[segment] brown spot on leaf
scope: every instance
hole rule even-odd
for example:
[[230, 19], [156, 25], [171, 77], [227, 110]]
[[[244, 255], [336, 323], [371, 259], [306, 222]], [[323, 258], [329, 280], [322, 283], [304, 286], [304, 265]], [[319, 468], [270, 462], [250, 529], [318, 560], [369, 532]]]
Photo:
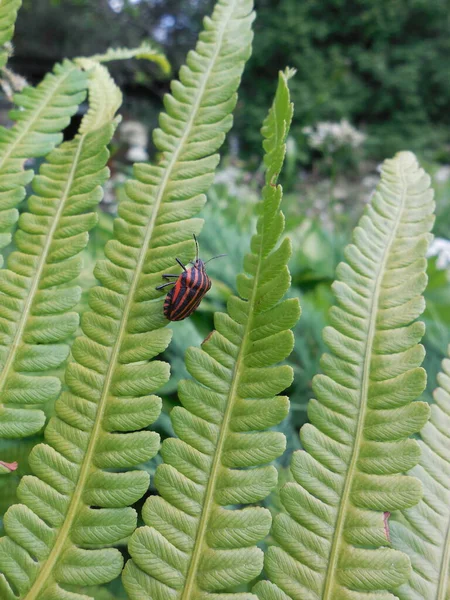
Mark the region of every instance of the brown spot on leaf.
[[15, 471], [18, 467], [18, 463], [16, 462], [9, 463], [2, 461], [0, 461], [0, 467], [2, 467], [10, 471]]
[[389, 543], [391, 542], [390, 537], [390, 533], [388, 520], [391, 515], [391, 513], [389, 512], [384, 512], [383, 517], [384, 525], [384, 529], [386, 537]]
[[210, 332], [205, 338], [202, 342], [201, 345], [205, 344], [211, 337], [213, 334], [215, 330], [214, 330]]

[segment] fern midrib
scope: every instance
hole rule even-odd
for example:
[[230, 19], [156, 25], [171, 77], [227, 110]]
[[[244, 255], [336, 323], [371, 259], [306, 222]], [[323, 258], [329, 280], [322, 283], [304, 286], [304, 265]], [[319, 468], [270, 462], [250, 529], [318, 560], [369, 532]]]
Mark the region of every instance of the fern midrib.
[[186, 579], [186, 583], [180, 600], [196, 599], [195, 594], [201, 592], [197, 585], [196, 579], [200, 560], [203, 554], [203, 549], [206, 544], [205, 535], [212, 507], [214, 503], [214, 496], [224, 445], [229, 433], [229, 423], [236, 400], [237, 390], [240, 380], [243, 360], [252, 321], [252, 317], [262, 260], [262, 243], [255, 275], [254, 284], [250, 301], [247, 322], [243, 334], [243, 341], [239, 350], [232, 376], [231, 386], [219, 436], [213, 460], [209, 474], [202, 514], [200, 520], [193, 552]]
[[366, 349], [364, 357], [364, 365], [360, 398], [360, 409], [351, 460], [347, 472], [335, 527], [334, 534], [323, 592], [322, 600], [333, 600], [333, 590], [335, 583], [335, 574], [341, 550], [341, 545], [343, 541], [343, 533], [347, 512], [347, 507], [350, 502], [350, 494], [359, 455], [359, 451], [364, 429], [370, 381], [370, 369], [374, 338], [376, 331], [376, 322], [380, 291], [386, 264], [395, 235], [402, 218], [406, 196], [406, 184], [401, 167], [399, 168], [402, 185], [401, 202], [395, 224], [392, 228], [378, 272], [371, 304], [370, 317]]
[[[15, 149], [21, 142], [25, 136], [29, 134], [35, 124], [39, 119], [51, 100], [57, 92], [59, 88], [69, 76], [77, 67], [74, 65], [72, 69], [68, 70], [63, 77], [54, 76], [56, 81], [55, 81], [53, 86], [51, 86], [51, 90], [48, 95], [45, 95], [41, 103], [38, 103], [38, 109], [33, 118], [29, 121], [25, 121], [27, 125], [15, 139], [12, 144], [9, 144], [8, 149], [4, 156], [0, 158], [0, 171]], [[18, 121], [16, 125], [21, 125], [23, 121]], [[24, 160], [28, 157], [17, 158], [20, 160]]]
[[[72, 185], [85, 137], [83, 135], [80, 139], [78, 147], [74, 158], [73, 163], [64, 195], [57, 212], [49, 235], [46, 242], [45, 249], [42, 256], [39, 273], [36, 273], [34, 289], [35, 290], [39, 282], [40, 274], [46, 262], [46, 258], [53, 238], [53, 235], [59, 223], [60, 218], [64, 208], [67, 197]], [[24, 600], [32, 600], [40, 590], [34, 588], [39, 587], [39, 582], [41, 578], [45, 574], [48, 569], [48, 564], [51, 559], [53, 551], [58, 544], [59, 538], [61, 536], [58, 535], [55, 545], [50, 554], [47, 560], [44, 564], [38, 576], [27, 594], [24, 598]], [[33, 294], [30, 294], [30, 298], [29, 307], [31, 305]], [[59, 530], [62, 531], [65, 525]], [[53, 568], [53, 563], [49, 568]]]
[[[20, 346], [31, 308], [40, 280], [44, 266], [45, 268], [50, 246], [53, 241], [53, 237], [59, 225], [61, 216], [65, 206], [73, 181], [79, 158], [84, 140], [84, 135], [80, 140], [79, 145], [75, 154], [73, 163], [64, 192], [45, 241], [44, 247], [35, 270], [21, 316], [18, 323], [14, 338], [10, 346], [10, 350], [2, 371], [0, 375], [0, 393], [1, 393], [8, 378], [10, 369], [14, 362], [17, 350]], [[0, 404], [0, 411], [4, 406], [4, 404]]]
[[229, 430], [229, 423], [235, 403], [241, 375], [242, 363], [248, 342], [256, 296], [258, 288], [258, 284], [263, 258], [264, 241], [262, 235], [260, 249], [251, 297], [249, 301], [248, 317], [242, 337], [243, 341], [239, 350], [232, 376], [231, 386], [219, 436], [213, 460], [209, 474], [205, 497], [191, 560], [186, 578], [186, 582], [180, 600], [188, 600], [192, 597], [195, 600], [196, 594], [203, 592], [198, 588], [196, 580], [199, 564], [206, 544], [205, 536], [214, 500], [214, 496], [223, 449]]
[[123, 336], [126, 330], [128, 317], [155, 225], [159, 208], [172, 172], [176, 164], [185, 142], [188, 137], [198, 112], [209, 77], [221, 48], [221, 42], [225, 26], [220, 32], [217, 48], [211, 60], [210, 64], [198, 89], [198, 94], [193, 106], [190, 118], [187, 123], [179, 144], [167, 166], [155, 199], [151, 218], [141, 248], [125, 305], [116, 341], [112, 351], [110, 363], [105, 376], [105, 380], [89, 442], [81, 467], [80, 472], [66, 518], [47, 561], [24, 600], [35, 600], [40, 592], [48, 576], [50, 576], [68, 537], [73, 523], [76, 517], [87, 478], [91, 468], [91, 463], [97, 442], [98, 432], [100, 431], [109, 393], [110, 386], [117, 364]]

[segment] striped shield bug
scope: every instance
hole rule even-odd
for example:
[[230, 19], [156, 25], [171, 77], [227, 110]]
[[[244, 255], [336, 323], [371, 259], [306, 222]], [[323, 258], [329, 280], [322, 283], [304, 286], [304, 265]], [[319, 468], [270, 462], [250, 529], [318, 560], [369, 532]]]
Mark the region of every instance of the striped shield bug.
[[[192, 267], [188, 269], [177, 257], [176, 260], [183, 270], [180, 275], [172, 274], [163, 274], [162, 277], [169, 281], [156, 287], [157, 291], [169, 286], [173, 286], [168, 293], [165, 299], [163, 309], [165, 317], [171, 321], [180, 321], [190, 316], [198, 307], [204, 297], [211, 287], [211, 281], [206, 272], [205, 266], [209, 261], [226, 255], [222, 254], [214, 257], [205, 262], [199, 258], [199, 249], [198, 242], [195, 235], [194, 236], [196, 247], [196, 256], [195, 261], [191, 262]], [[170, 281], [173, 277], [177, 281]]]

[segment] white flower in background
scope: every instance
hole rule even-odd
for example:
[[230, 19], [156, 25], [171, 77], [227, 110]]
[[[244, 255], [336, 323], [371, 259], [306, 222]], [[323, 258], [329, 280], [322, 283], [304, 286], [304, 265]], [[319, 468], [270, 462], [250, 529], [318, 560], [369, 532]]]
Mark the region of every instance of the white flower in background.
[[[0, 80], [0, 85], [5, 95], [11, 103], [13, 101], [13, 97], [15, 92], [20, 92], [29, 85], [25, 78], [15, 73], [10, 69], [4, 67], [2, 70], [2, 77]], [[13, 49], [11, 44], [5, 44], [5, 48], [10, 56], [11, 52], [12, 54]], [[23, 108], [19, 106], [19, 110], [23, 110]]]
[[117, 13], [119, 13], [123, 10], [124, 6], [124, 0], [109, 0], [109, 5], [112, 10]]
[[450, 165], [442, 165], [437, 171], [434, 176], [435, 180], [440, 183], [444, 183], [450, 179]]
[[105, 183], [103, 187], [104, 191], [104, 195], [102, 201], [103, 204], [116, 206], [117, 201], [117, 187], [124, 184], [127, 179], [126, 174], [118, 172], [114, 172], [111, 176]]
[[310, 147], [316, 149], [332, 153], [343, 147], [348, 146], [352, 148], [358, 148], [364, 141], [366, 136], [350, 124], [348, 120], [343, 119], [339, 122], [330, 122], [326, 121], [317, 123], [314, 127], [303, 127], [302, 132], [307, 136]]
[[369, 174], [362, 179], [362, 184], [365, 188], [369, 188], [371, 190], [376, 187], [379, 181], [379, 177], [378, 176]]
[[437, 256], [436, 267], [443, 270], [450, 266], [450, 240], [445, 239], [436, 237], [432, 242], [428, 250], [427, 256]]
[[148, 142], [148, 134], [146, 126], [139, 121], [131, 120], [127, 120], [121, 124], [119, 132], [121, 141], [128, 144], [129, 148], [126, 154], [126, 159], [132, 162], [140, 162], [148, 160], [147, 146]]
[[242, 178], [242, 171], [237, 167], [233, 165], [228, 165], [223, 168], [216, 171], [214, 182], [216, 184], [223, 184], [227, 186], [227, 189], [230, 195], [234, 195], [237, 196], [239, 192], [239, 187], [241, 183], [240, 179]]
[[138, 146], [131, 146], [127, 152], [126, 157], [128, 161], [133, 162], [143, 162], [147, 161], [149, 157], [148, 153], [144, 147]]

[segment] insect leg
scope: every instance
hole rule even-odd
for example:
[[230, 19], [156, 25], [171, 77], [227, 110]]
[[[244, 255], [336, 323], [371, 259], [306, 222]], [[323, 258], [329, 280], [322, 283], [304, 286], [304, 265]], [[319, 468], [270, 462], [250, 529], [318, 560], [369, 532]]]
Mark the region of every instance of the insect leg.
[[194, 242], [195, 240], [196, 250], [196, 261], [198, 261], [199, 257], [199, 247], [197, 239], [195, 235], [196, 234], [193, 234]]
[[180, 260], [180, 259], [177, 258], [175, 259], [177, 263], [181, 266], [184, 271], [186, 271], [186, 268]]
[[159, 285], [154, 289], [159, 290], [160, 290], [166, 287], [171, 285], [175, 285], [176, 282], [170, 282]]
[[162, 277], [163, 278], [167, 279], [172, 278], [177, 278], [180, 276], [176, 274], [163, 274]]

